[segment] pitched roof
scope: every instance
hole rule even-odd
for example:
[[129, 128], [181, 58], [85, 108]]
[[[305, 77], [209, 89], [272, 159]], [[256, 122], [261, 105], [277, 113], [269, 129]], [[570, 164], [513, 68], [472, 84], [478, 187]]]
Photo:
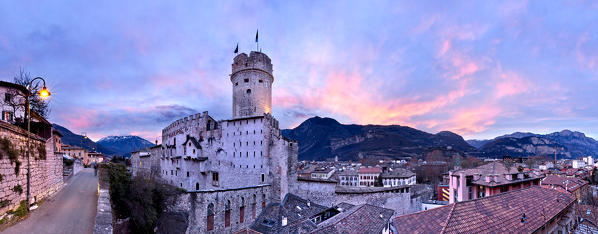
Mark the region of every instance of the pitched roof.
[[549, 185], [561, 187], [569, 192], [572, 192], [578, 189], [587, 184], [588, 184], [588, 182], [582, 179], [573, 177], [572, 178], [554, 175], [549, 175], [541, 181], [542, 186], [543, 185]]
[[381, 168], [377, 167], [364, 167], [359, 169], [358, 173], [362, 174], [365, 173], [379, 173], [381, 172]]
[[345, 211], [338, 214], [319, 224], [317, 229], [312, 231], [312, 233], [381, 233], [388, 223], [394, 212], [393, 210], [366, 204], [355, 206]]
[[416, 175], [415, 174], [409, 170], [402, 168], [395, 168], [393, 169], [383, 173], [381, 176], [383, 178], [408, 178]]
[[[315, 203], [314, 203], [290, 193], [288, 193], [283, 200], [282, 203], [275, 203], [268, 205], [251, 226], [251, 229], [264, 233], [287, 233], [299, 230], [306, 230], [308, 231], [316, 228], [316, 225], [309, 221], [309, 218], [329, 208]], [[282, 217], [287, 218], [287, 226], [282, 226]]]
[[182, 145], [186, 145], [189, 141], [191, 141], [195, 148], [198, 149], [202, 149], [202, 148], [198, 141], [194, 137], [187, 135], [186, 141], [183, 143], [182, 144]]
[[[517, 166], [513, 165], [508, 167], [502, 162], [498, 161], [494, 161], [489, 163], [479, 166], [475, 168], [458, 170], [453, 172], [452, 175], [459, 174], [465, 174], [466, 176], [475, 175], [479, 175], [479, 178], [472, 180], [471, 183], [490, 187], [499, 186], [510, 184], [520, 183], [525, 181], [536, 180], [543, 178], [543, 176], [529, 171], [519, 171]], [[523, 174], [525, 178], [521, 179], [517, 178], [517, 174]], [[514, 175], [513, 179], [507, 179], [506, 175]], [[487, 176], [491, 177], [489, 181], [485, 180]]]
[[[532, 233], [543, 226], [547, 222], [574, 203], [575, 199], [571, 195], [538, 186], [533, 186], [528, 188], [511, 191], [488, 197], [450, 204], [439, 208], [419, 212], [407, 215], [399, 216], [393, 219], [393, 224], [400, 233], [485, 233], [489, 232], [506, 233]], [[525, 213], [524, 222], [520, 221]]]

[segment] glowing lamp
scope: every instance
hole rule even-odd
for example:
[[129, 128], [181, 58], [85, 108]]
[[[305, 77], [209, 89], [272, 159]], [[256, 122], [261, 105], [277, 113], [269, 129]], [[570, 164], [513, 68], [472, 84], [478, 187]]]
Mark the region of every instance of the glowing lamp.
[[51, 94], [48, 89], [44, 86], [39, 92], [39, 95], [43, 98], [49, 97]]

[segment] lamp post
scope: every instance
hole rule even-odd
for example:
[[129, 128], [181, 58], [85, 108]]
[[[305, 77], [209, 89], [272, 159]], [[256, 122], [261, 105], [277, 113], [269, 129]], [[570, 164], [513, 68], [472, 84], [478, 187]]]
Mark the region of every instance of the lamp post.
[[43, 87], [38, 93], [42, 98], [46, 98], [51, 95], [46, 86], [45, 80], [41, 77], [37, 77], [28, 82], [27, 87], [27, 91], [25, 95], [26, 100], [27, 122], [27, 179], [27, 207], [29, 207], [31, 194], [30, 183], [30, 154], [31, 149], [30, 148], [31, 129], [30, 128], [31, 116], [30, 99], [32, 95], [31, 93], [32, 91], [31, 89], [34, 81], [39, 80], [43, 81]]

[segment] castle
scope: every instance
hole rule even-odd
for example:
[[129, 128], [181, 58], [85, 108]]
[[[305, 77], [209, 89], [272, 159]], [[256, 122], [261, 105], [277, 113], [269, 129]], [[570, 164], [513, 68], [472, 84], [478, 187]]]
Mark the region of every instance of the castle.
[[274, 81], [271, 59], [264, 53], [252, 51], [249, 56], [243, 52], [234, 58], [230, 78], [233, 92], [232, 119], [217, 121], [206, 112], [189, 116], [175, 121], [162, 130], [162, 144], [151, 148], [150, 153], [134, 152], [131, 158], [133, 175], [140, 175], [149, 173], [164, 181], [187, 191], [189, 198], [189, 226], [186, 232], [197, 233], [211, 233], [234, 232], [250, 225], [268, 203], [280, 202], [295, 185], [297, 174], [295, 167], [297, 161], [298, 143], [282, 137], [278, 122], [271, 114], [272, 85]]

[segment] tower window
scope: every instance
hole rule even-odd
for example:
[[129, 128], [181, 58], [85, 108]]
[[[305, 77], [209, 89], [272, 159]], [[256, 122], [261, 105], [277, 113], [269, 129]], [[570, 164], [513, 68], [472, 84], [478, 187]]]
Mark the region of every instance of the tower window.
[[238, 86], [238, 82], [237, 83], [236, 81], [235, 86]]
[[259, 83], [263, 83], [263, 79], [262, 81], [260, 78]]
[[247, 89], [246, 93], [249, 94], [251, 94], [251, 89]]
[[249, 82], [249, 79], [244, 79], [244, 82], [247, 83]]

